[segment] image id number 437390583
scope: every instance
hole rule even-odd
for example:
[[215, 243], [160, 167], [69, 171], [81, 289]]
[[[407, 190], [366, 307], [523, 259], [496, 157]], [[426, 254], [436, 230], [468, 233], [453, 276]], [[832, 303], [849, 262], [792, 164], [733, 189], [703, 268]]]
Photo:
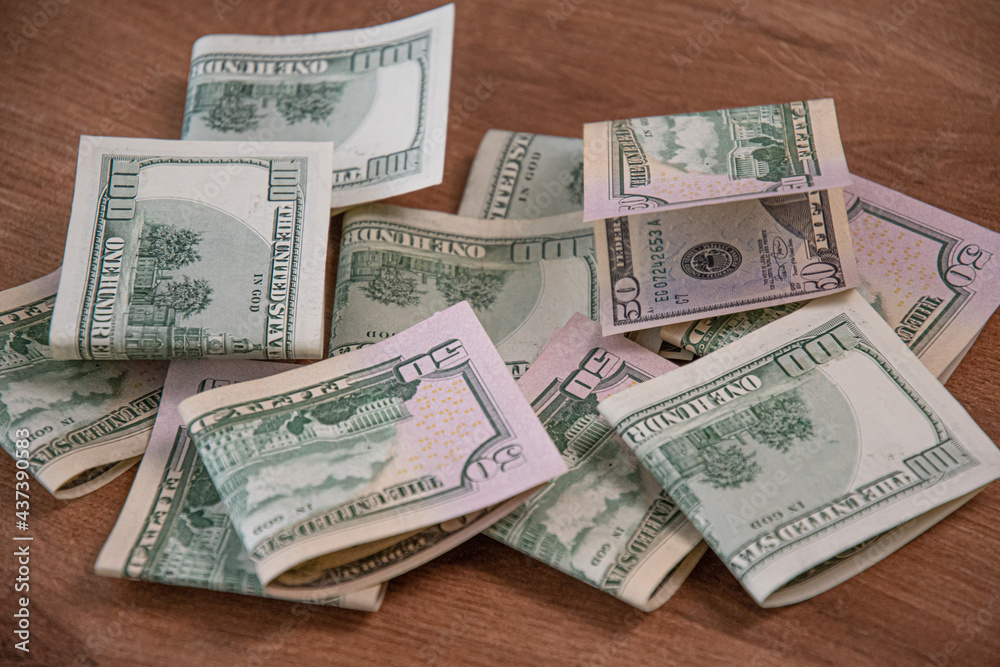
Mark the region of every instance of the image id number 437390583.
[[30, 590], [30, 543], [33, 538], [26, 534], [29, 528], [28, 522], [30, 506], [29, 502], [30, 478], [29, 471], [29, 442], [26, 437], [28, 433], [27, 429], [18, 429], [15, 433], [16, 468], [15, 475], [15, 527], [18, 532], [12, 537], [15, 544], [14, 554], [17, 566], [15, 580], [13, 584], [14, 592], [23, 594], [17, 598], [16, 610], [13, 615], [14, 624], [13, 633], [18, 640], [14, 646], [19, 650], [29, 653], [30, 627], [29, 597], [25, 594]]

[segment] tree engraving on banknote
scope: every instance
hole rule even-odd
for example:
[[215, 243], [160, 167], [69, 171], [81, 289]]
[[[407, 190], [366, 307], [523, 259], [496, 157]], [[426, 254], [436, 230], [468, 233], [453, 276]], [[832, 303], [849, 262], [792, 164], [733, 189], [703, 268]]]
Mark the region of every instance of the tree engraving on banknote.
[[486, 221], [387, 206], [371, 206], [353, 211], [345, 217], [330, 342], [330, 356], [358, 349], [387, 337], [457, 302], [467, 300], [516, 378], [536, 357], [553, 332], [578, 311], [597, 318], [597, 274], [591, 226], [581, 222], [577, 213], [534, 221], [509, 221], [502, 226]]
[[349, 206], [440, 183], [442, 177], [451, 61], [454, 5], [448, 5], [426, 13], [380, 26], [374, 35], [364, 30], [272, 37], [229, 35], [211, 35], [200, 38], [193, 47], [182, 135], [182, 139], [265, 141], [328, 141], [334, 143], [332, 193], [334, 207]]
[[826, 190], [851, 183], [839, 136], [833, 101], [828, 99], [585, 124], [584, 128], [585, 156], [585, 216], [587, 220], [769, 196], [780, 192]]
[[[306, 289], [303, 283], [323, 275], [328, 211], [324, 144], [258, 145], [257, 156], [235, 157], [243, 149], [227, 143], [118, 139], [103, 139], [97, 152], [82, 153], [62, 279], [53, 320], [53, 353], [59, 358], [102, 359], [160, 359], [217, 356], [276, 359], [321, 356], [322, 290]], [[224, 175], [222, 187], [210, 181]], [[234, 252], [241, 262], [231, 262]]]
[[[1000, 474], [1000, 452], [855, 291], [814, 303], [674, 373], [675, 384], [648, 382], [605, 400], [599, 408], [755, 599], [760, 603], [787, 604], [816, 594], [852, 575], [842, 566], [856, 546], [914, 520], [909, 538], [927, 528], [925, 514], [972, 493]], [[748, 491], [771, 488], [763, 505], [744, 508]], [[793, 596], [778, 590], [791, 581], [797, 590]], [[810, 586], [794, 577], [809, 571]]]

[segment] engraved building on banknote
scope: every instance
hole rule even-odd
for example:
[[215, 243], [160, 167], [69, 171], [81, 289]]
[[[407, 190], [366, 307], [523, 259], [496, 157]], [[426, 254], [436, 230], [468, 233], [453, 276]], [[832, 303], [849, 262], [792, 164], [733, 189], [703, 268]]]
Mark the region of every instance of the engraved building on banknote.
[[728, 154], [729, 176], [733, 179], [755, 179], [777, 181], [788, 174], [776, 173], [793, 159], [789, 146], [794, 146], [795, 142], [791, 119], [785, 115], [785, 105], [763, 105], [751, 107], [725, 110], [720, 111], [729, 129], [729, 137], [733, 144]]
[[241, 81], [218, 81], [198, 84], [195, 89], [193, 101], [188, 112], [195, 113], [210, 111], [226, 98], [246, 98], [261, 102], [262, 106], [267, 106], [268, 101], [282, 97], [296, 94], [301, 86], [308, 88], [308, 84], [295, 84], [282, 82], [272, 83]]
[[554, 439], [564, 458], [570, 464], [571, 469], [576, 467], [578, 463], [586, 459], [587, 455], [610, 434], [611, 430], [609, 425], [597, 415], [590, 414], [579, 417], [567, 430], [564, 439]]
[[689, 477], [704, 469], [708, 463], [718, 457], [723, 445], [744, 444], [741, 434], [768, 417], [760, 405], [754, 405], [702, 428], [693, 430], [651, 452], [644, 461], [651, 469], [655, 468], [658, 474], [663, 474], [665, 479], [674, 478], [678, 472], [680, 477]]
[[137, 259], [132, 291], [130, 295], [127, 323], [125, 334], [125, 352], [131, 358], [160, 359], [185, 358], [196, 358], [219, 355], [230, 355], [253, 352], [261, 349], [260, 344], [253, 344], [248, 338], [237, 338], [228, 333], [211, 334], [204, 328], [178, 326], [177, 321], [178, 313], [176, 308], [156, 302], [156, 288], [160, 283], [172, 280], [172, 276], [160, 270], [157, 257], [139, 255]]
[[[318, 443], [329, 443], [345, 437], [371, 431], [412, 417], [403, 400], [397, 396], [377, 399], [358, 407], [350, 417], [332, 424], [324, 424], [314, 419], [296, 427], [283, 421], [279, 428], [263, 428], [255, 421], [238, 424], [210, 439], [205, 439], [201, 452], [203, 463], [213, 476], [227, 475], [219, 490], [224, 495], [240, 491], [247, 480], [240, 470], [249, 463], [257, 463], [266, 458], [276, 463], [298, 456], [300, 448], [314, 446]], [[293, 421], [298, 417], [288, 414], [288, 419]]]
[[351, 268], [350, 279], [355, 280], [363, 280], [373, 278], [384, 268], [393, 268], [412, 272], [420, 276], [422, 282], [426, 284], [429, 277], [453, 276], [462, 269], [457, 264], [445, 262], [439, 259], [426, 259], [392, 251], [372, 250], [356, 251], [351, 256]]
[[240, 593], [261, 594], [261, 587], [258, 579], [254, 576], [243, 546], [235, 532], [224, 506], [190, 440], [186, 428], [180, 426], [174, 451], [181, 453], [178, 463], [184, 470], [175, 499], [166, 515], [158, 532], [161, 536], [149, 550], [149, 558], [145, 563], [140, 578], [173, 584], [190, 585]]
[[[425, 258], [388, 250], [360, 250], [352, 253], [349, 278], [337, 281], [335, 298], [337, 303], [345, 303], [352, 283], [372, 281], [387, 271], [409, 272], [419, 277], [421, 285], [431, 284], [431, 279], [440, 286], [440, 280], [460, 279], [486, 275], [501, 276], [507, 272], [501, 269], [476, 268], [462, 265], [456, 262], [448, 262], [438, 258]], [[415, 282], [409, 289], [416, 288]]]
[[39, 345], [33, 341], [23, 338], [20, 331], [16, 331], [9, 340], [3, 342], [4, 347], [0, 351], [0, 370], [4, 370], [27, 365], [46, 356], [42, 351]]
[[735, 144], [729, 155], [730, 176], [735, 179], [750, 178], [759, 178], [766, 175], [770, 169], [769, 162], [755, 158], [753, 153], [762, 147], [762, 143], [776, 144], [783, 141], [782, 123], [780, 110], [778, 106], [768, 105], [728, 110], [722, 112], [729, 125], [731, 138]]

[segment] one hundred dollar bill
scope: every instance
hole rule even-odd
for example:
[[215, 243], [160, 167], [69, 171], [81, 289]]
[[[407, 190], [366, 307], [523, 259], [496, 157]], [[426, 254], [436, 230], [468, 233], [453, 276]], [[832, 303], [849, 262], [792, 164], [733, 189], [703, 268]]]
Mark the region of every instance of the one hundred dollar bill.
[[59, 289], [52, 319], [51, 348], [57, 359], [163, 359], [226, 356], [244, 359], [305, 359], [322, 357], [326, 255], [329, 226], [330, 143], [276, 143], [251, 146], [227, 142], [193, 142], [82, 136], [74, 198]]
[[[376, 584], [419, 565], [476, 534], [520, 504], [528, 492], [566, 471], [565, 463], [517, 387], [468, 303], [460, 303], [377, 345], [265, 379], [212, 390], [184, 400], [178, 409], [266, 591], [280, 593], [281, 597], [342, 593]], [[346, 581], [341, 566], [387, 550], [420, 551], [412, 557], [374, 563], [370, 575]], [[427, 548], [408, 539], [430, 529], [437, 544]]]
[[389, 197], [440, 183], [443, 177], [455, 7], [451, 4], [399, 21], [357, 30], [290, 36], [211, 35], [202, 37], [193, 45], [182, 138], [195, 140], [276, 141], [333, 141], [332, 184], [332, 207], [340, 208]]
[[[978, 334], [1000, 304], [1000, 256], [1000, 234], [855, 175], [854, 184], [845, 189], [848, 217], [861, 283], [857, 289], [931, 371], [944, 383], [975, 341]], [[703, 356], [794, 310], [801, 304], [789, 305], [662, 327], [661, 336], [666, 340]]]
[[471, 169], [458, 212], [460, 216], [488, 219], [535, 219], [579, 211], [583, 209], [583, 143], [580, 139], [492, 129], [488, 131], [481, 142]]
[[885, 557], [947, 515], [1000, 475], [1000, 452], [958, 403], [854, 290], [816, 301], [684, 368], [606, 398], [597, 408], [662, 485], [753, 598], [765, 607], [791, 604], [819, 594]]
[[601, 321], [606, 335], [797, 301], [858, 286], [859, 279], [841, 190], [789, 194], [752, 201], [739, 201], [684, 210], [611, 218], [594, 223], [601, 305]]
[[840, 138], [833, 99], [807, 101], [584, 124], [585, 164], [584, 195], [585, 220], [591, 220], [772, 196], [784, 192], [808, 192], [843, 187], [851, 182]]
[[[294, 365], [253, 361], [198, 360], [171, 362], [164, 387], [163, 403], [147, 449], [119, 518], [96, 562], [95, 569], [99, 575], [268, 597], [234, 528], [223, 502], [180, 417], [176, 406], [183, 400], [205, 390], [269, 376], [292, 369]], [[377, 612], [384, 596], [386, 584], [381, 584], [346, 595], [304, 598], [304, 602]]]
[[490, 222], [428, 211], [373, 205], [350, 211], [344, 219], [330, 343], [330, 356], [362, 348], [392, 335], [459, 301], [468, 301], [515, 377], [520, 377], [557, 328], [578, 311], [597, 319], [597, 272], [592, 225], [583, 223], [579, 212], [533, 221]]
[[67, 362], [53, 360], [49, 346], [49, 330], [59, 277], [58, 271], [28, 283], [0, 292], [0, 445], [17, 460], [24, 460], [28, 471], [58, 499], [76, 498], [101, 487], [135, 464], [147, 445], [159, 405], [167, 364], [146, 361], [134, 363], [85, 361]]
[[486, 534], [645, 611], [653, 611], [669, 599], [686, 578], [707, 547], [696, 530], [651, 475], [621, 443], [609, 425], [597, 412], [597, 402], [623, 389], [670, 371], [676, 366], [620, 336], [602, 338], [600, 325], [577, 313], [554, 337], [518, 384], [569, 466], [569, 471], [530, 497], [523, 505], [487, 530]]

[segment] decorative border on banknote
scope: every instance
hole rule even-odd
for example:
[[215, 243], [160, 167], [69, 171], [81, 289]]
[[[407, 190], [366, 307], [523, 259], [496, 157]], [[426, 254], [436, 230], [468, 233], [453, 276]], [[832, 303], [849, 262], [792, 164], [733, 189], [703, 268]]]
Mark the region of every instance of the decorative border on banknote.
[[[822, 513], [827, 522], [803, 536], [792, 538], [741, 568], [733, 560], [756, 544], [756, 539], [743, 545], [722, 557], [730, 569], [739, 569], [738, 576], [742, 580], [783, 554], [840, 529], [888, 505], [893, 504], [930, 486], [980, 465], [980, 461], [963, 445], [847, 314], [841, 314], [790, 342], [735, 369], [668, 399], [658, 402], [631, 415], [615, 427], [621, 433], [638, 424], [648, 416], [682, 405], [698, 395], [706, 395], [757, 368], [770, 363], [787, 354], [802, 350], [807, 345], [845, 324], [857, 341], [855, 350], [870, 357], [886, 375], [926, 417], [937, 433], [939, 442], [926, 450], [905, 458], [902, 463], [917, 480], [909, 484], [901, 483], [896, 478], [907, 473], [901, 469], [865, 483], [841, 497], [823, 505], [801, 513], [799, 519], [774, 526], [771, 532], [776, 535], [782, 528]], [[702, 501], [689, 495], [685, 475], [671, 475], [675, 478], [666, 490], [697, 525], [709, 541], [718, 546], [710, 537], [711, 525], [698, 509]], [[876, 499], [861, 506], [854, 496], [863, 495], [857, 489], [870, 489], [889, 481]], [[648, 461], [648, 456], [661, 448], [661, 444], [642, 451], [640, 458], [647, 467], [655, 467], [655, 462]], [[943, 464], [942, 454], [956, 462], [942, 471], [927, 458], [931, 456]], [[958, 460], [946, 447], [960, 454], [965, 461]], [[828, 512], [833, 506], [838, 506], [836, 510]]]
[[[151, 430], [161, 401], [162, 387], [153, 390], [131, 401], [113, 412], [108, 413], [82, 425], [49, 443], [44, 451], [32, 453], [32, 462], [42, 455], [49, 457], [39, 466], [38, 471], [43, 470], [49, 463], [70, 452], [77, 453], [91, 448], [107, 446], [110, 442], [132, 435], [137, 431]], [[74, 479], [72, 486], [78, 486], [82, 481]], [[114, 461], [108, 468], [118, 464]], [[57, 363], [73, 363], [71, 362], [53, 362]], [[59, 490], [64, 490], [65, 484]]]
[[956, 295], [947, 303], [936, 307], [933, 316], [933, 323], [914, 339], [906, 342], [918, 357], [942, 335], [953, 320], [958, 317], [968, 302], [977, 293], [952, 284], [946, 279], [949, 269], [948, 262], [953, 250], [964, 240], [950, 235], [942, 231], [878, 206], [858, 197], [847, 212], [849, 224], [858, 216], [865, 212], [875, 217], [929, 239], [940, 246], [938, 258], [938, 271], [944, 285]]
[[[434, 29], [430, 29], [401, 39], [362, 50], [351, 48], [339, 50], [286, 54], [270, 54], [227, 52], [214, 52], [199, 56], [191, 61], [184, 118], [181, 137], [185, 138], [189, 130], [197, 88], [202, 84], [197, 82], [198, 76], [193, 73], [198, 64], [210, 60], [224, 59], [283, 62], [301, 62], [350, 57], [350, 72], [370, 70], [367, 60], [373, 55], [379, 59], [378, 67], [382, 67], [385, 54], [394, 53], [399, 47], [414, 44], [426, 39], [426, 47], [421, 54], [409, 60], [417, 63], [421, 69], [419, 102], [414, 137], [408, 149], [400, 152], [368, 158], [364, 179], [338, 183], [335, 177], [331, 191], [349, 190], [412, 176], [423, 172], [423, 147], [426, 131], [430, 89], [428, 82], [430, 66], [429, 55], [432, 49]], [[402, 162], [402, 168], [390, 168], [390, 161]], [[364, 63], [365, 69], [356, 71], [357, 63]], [[233, 82], [241, 80], [238, 72], [234, 72]]]
[[[498, 153], [501, 157], [494, 166], [489, 185], [484, 197], [477, 218], [489, 218], [495, 202], [494, 198], [501, 181], [501, 175], [504, 171], [514, 160], [510, 159], [511, 146], [516, 142], [524, 149], [524, 156], [528, 154], [531, 145], [538, 135], [528, 133], [514, 132], [504, 141]], [[509, 201], [514, 195], [513, 190], [524, 166], [524, 159], [517, 162], [517, 175], [513, 176], [509, 185], [513, 192], [504, 206], [505, 210], [509, 208]]]
[[[300, 593], [305, 591], [326, 589], [362, 578], [371, 578], [380, 583], [377, 573], [390, 568], [430, 549], [461, 531], [465, 526], [464, 516], [453, 521], [429, 526], [412, 535], [381, 550], [346, 564], [326, 569], [314, 580], [304, 583], [298, 583], [293, 586], [283, 586], [280, 579], [269, 583], [269, 590], [278, 591], [284, 588]], [[446, 526], [456, 528], [449, 531]]]

